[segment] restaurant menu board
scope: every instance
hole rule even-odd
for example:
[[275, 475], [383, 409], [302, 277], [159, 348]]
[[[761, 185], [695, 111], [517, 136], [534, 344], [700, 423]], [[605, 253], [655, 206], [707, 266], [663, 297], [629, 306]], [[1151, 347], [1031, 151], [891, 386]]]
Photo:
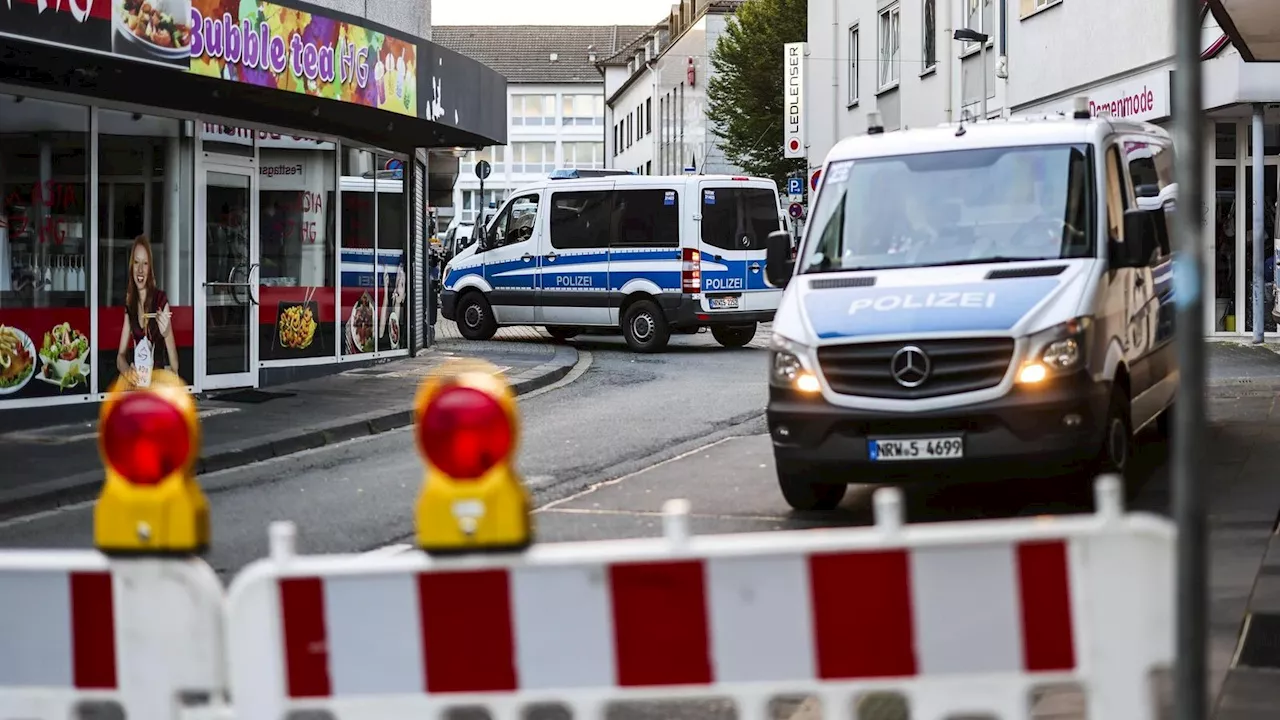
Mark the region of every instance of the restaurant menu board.
[[262, 285], [258, 287], [259, 301], [259, 353], [263, 361], [309, 358], [332, 357], [334, 353], [335, 323], [335, 290], [331, 287], [303, 287]]
[[89, 378], [94, 369], [89, 332], [89, 310], [84, 308], [49, 309], [6, 309], [0, 318], [0, 401], [31, 398], [86, 395], [90, 393]]

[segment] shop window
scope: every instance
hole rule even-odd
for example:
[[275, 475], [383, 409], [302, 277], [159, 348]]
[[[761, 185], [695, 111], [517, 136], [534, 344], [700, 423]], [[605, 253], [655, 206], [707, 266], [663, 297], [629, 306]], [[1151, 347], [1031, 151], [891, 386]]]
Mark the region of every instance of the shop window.
[[90, 254], [92, 250], [88, 195], [89, 109], [85, 107], [0, 94], [0, 401], [88, 394], [94, 361], [90, 348]]
[[404, 331], [409, 325], [405, 305], [408, 293], [407, 218], [407, 197], [403, 159], [355, 149], [343, 149], [341, 185], [341, 246], [340, 345], [345, 356], [401, 350], [408, 346]]
[[[98, 388], [104, 392], [119, 375], [136, 371], [134, 357], [142, 340], [151, 348], [153, 367], [174, 369], [189, 383], [194, 383], [194, 320], [193, 155], [194, 141], [185, 121], [109, 110], [99, 110], [97, 213], [98, 233]], [[165, 310], [171, 309], [166, 323], [148, 315]]]
[[1218, 332], [1236, 331], [1235, 283], [1236, 279], [1236, 218], [1237, 194], [1236, 167], [1233, 163], [1215, 166], [1215, 211], [1213, 219], [1215, 304], [1214, 313], [1214, 330]]
[[1244, 332], [1251, 333], [1254, 327], [1253, 297], [1254, 297], [1252, 260], [1254, 243], [1257, 239], [1253, 231], [1253, 208], [1255, 202], [1262, 201], [1264, 226], [1262, 238], [1264, 261], [1263, 316], [1264, 332], [1276, 332], [1278, 323], [1272, 313], [1274, 306], [1274, 274], [1276, 255], [1275, 245], [1276, 211], [1278, 198], [1277, 189], [1277, 166], [1269, 165], [1264, 168], [1264, 191], [1260, 200], [1254, 190], [1252, 167], [1245, 172], [1245, 199], [1240, 211], [1246, 214], [1243, 220], [1245, 242], [1242, 256], [1239, 263], [1240, 271], [1245, 278], [1244, 305]]
[[[1263, 127], [1263, 137], [1264, 155], [1269, 157], [1273, 156], [1280, 155], [1280, 124], [1270, 123], [1265, 123]], [[1246, 123], [1247, 132], [1246, 147], [1246, 156], [1251, 157], [1253, 154], [1253, 131], [1252, 122]]]
[[1237, 124], [1233, 122], [1216, 122], [1215, 127], [1215, 158], [1220, 159], [1235, 159], [1237, 155], [1236, 147], [1237, 137]]
[[[335, 198], [336, 170], [336, 144], [301, 137], [275, 136], [259, 142], [259, 236], [260, 256], [258, 272], [259, 330], [259, 354], [263, 361], [334, 356], [337, 310], [336, 303], [335, 254], [337, 250], [337, 233], [330, 207]], [[359, 224], [361, 208], [354, 208], [354, 221]]]

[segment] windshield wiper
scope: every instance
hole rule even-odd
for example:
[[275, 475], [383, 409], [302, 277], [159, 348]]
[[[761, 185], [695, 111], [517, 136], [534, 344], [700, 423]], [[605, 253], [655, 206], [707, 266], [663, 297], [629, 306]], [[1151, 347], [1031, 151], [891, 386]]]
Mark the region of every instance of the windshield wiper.
[[986, 258], [964, 259], [944, 262], [886, 265], [880, 266], [858, 266], [850, 267], [826, 264], [806, 267], [801, 274], [816, 274], [836, 272], [864, 272], [888, 270], [940, 267], [994, 263], [1021, 262], [1038, 262], [1054, 260], [1058, 260], [1062, 258], [1036, 258], [1001, 256], [994, 256]]
[[994, 256], [990, 257], [958, 260], [943, 262], [918, 264], [904, 267], [939, 267], [996, 263], [1019, 262], [1039, 262], [1053, 260], [1058, 260], [1061, 258], [1047, 258], [1043, 257], [1033, 258], [1025, 257]]

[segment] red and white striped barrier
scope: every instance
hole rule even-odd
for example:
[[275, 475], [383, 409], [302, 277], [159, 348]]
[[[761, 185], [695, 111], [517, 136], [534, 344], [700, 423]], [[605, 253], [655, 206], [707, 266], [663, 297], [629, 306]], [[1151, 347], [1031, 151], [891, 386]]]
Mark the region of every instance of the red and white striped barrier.
[[232, 584], [228, 602], [228, 643], [237, 716], [278, 719], [295, 710], [327, 710], [336, 718], [407, 717], [451, 706], [486, 705], [495, 718], [510, 716], [528, 702], [562, 702], [588, 717], [613, 700], [726, 695], [739, 700], [739, 717], [762, 718], [768, 698], [778, 694], [815, 693], [834, 714], [861, 691], [896, 690], [907, 698], [914, 718], [937, 718], [958, 711], [1027, 718], [1032, 689], [1064, 682], [1081, 683], [1088, 699], [1089, 718], [1151, 720], [1149, 672], [1173, 662], [1173, 525], [1155, 516], [1120, 515], [1118, 483], [1100, 481], [1098, 515], [902, 526], [897, 490], [879, 491], [876, 527], [688, 538], [679, 514], [672, 515], [667, 539], [540, 545], [521, 556], [473, 556], [438, 560], [416, 552], [395, 556], [295, 556], [288, 525], [273, 527], [273, 558], [250, 565]]
[[66, 719], [81, 716], [87, 705], [115, 705], [122, 714], [110, 713], [103, 716], [147, 720], [177, 717], [183, 704], [221, 699], [226, 689], [222, 615], [223, 593], [218, 578], [208, 565], [197, 559], [143, 559], [113, 560], [95, 551], [32, 551], [0, 551], [0, 720]]

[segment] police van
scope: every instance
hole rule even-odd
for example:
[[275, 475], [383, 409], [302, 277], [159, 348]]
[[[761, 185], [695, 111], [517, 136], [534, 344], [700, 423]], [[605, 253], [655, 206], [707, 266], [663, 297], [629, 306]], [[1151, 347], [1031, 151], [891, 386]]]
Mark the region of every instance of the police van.
[[544, 180], [514, 191], [477, 241], [453, 257], [445, 268], [441, 302], [442, 315], [457, 322], [461, 335], [470, 340], [488, 340], [501, 325], [542, 325], [555, 338], [566, 339], [593, 329], [618, 328], [633, 351], [654, 352], [664, 349], [673, 331], [690, 333], [705, 327], [726, 347], [742, 347], [753, 339], [758, 323], [771, 321], [782, 292], [765, 281], [766, 239], [781, 228], [778, 188], [772, 180], [718, 175], [656, 176], [622, 175]]
[[833, 508], [851, 483], [878, 482], [992, 464], [1000, 469], [1058, 467], [1068, 471], [1125, 472], [1139, 431], [1151, 424], [1168, 433], [1178, 374], [1174, 345], [1172, 259], [1167, 216], [1175, 201], [1172, 143], [1168, 132], [1151, 124], [1092, 116], [1079, 99], [1073, 114], [885, 132], [874, 119], [867, 134], [837, 143], [825, 160], [818, 194], [795, 260], [782, 233], [769, 237], [769, 283], [786, 288], [773, 327], [767, 417], [782, 495], [797, 510]]

